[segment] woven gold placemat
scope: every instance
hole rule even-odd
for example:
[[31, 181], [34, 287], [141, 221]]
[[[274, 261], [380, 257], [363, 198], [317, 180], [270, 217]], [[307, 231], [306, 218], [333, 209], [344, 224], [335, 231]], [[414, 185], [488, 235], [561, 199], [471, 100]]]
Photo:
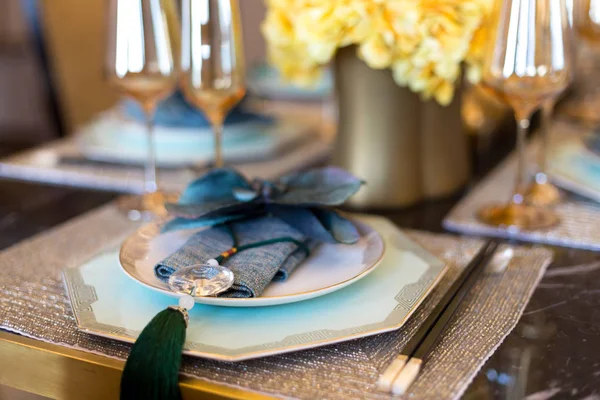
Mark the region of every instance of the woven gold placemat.
[[[413, 231], [407, 231], [414, 240], [449, 264], [450, 268], [439, 285], [406, 325], [397, 331], [316, 349], [236, 363], [227, 363], [186, 357], [181, 370], [187, 375], [283, 397], [340, 399], [363, 398], [384, 399], [391, 395], [377, 392], [375, 384], [379, 375], [398, 353], [482, 243], [478, 240]], [[79, 265], [101, 250], [124, 239], [137, 225], [126, 220], [112, 205], [108, 205], [6, 250], [0, 254], [0, 328], [52, 343], [120, 359], [127, 358], [130, 345], [78, 332], [61, 275], [62, 269]], [[545, 248], [515, 248], [515, 257], [503, 274], [486, 273], [469, 294], [445, 335], [427, 360], [422, 373], [407, 398], [416, 399], [452, 399], [460, 396], [483, 364], [515, 326], [551, 258], [551, 252]]]
[[[514, 188], [517, 166], [517, 157], [514, 153], [509, 156], [470, 191], [451, 211], [445, 218], [443, 222], [445, 228], [462, 233], [514, 239], [532, 242], [594, 250], [600, 250], [600, 203], [564, 193], [562, 200], [553, 209], [560, 221], [557, 225], [548, 229], [515, 231], [509, 228], [491, 226], [479, 221], [476, 215], [477, 211], [486, 205], [508, 201]], [[574, 124], [564, 121], [555, 121], [552, 130], [552, 141], [559, 143], [570, 138], [579, 136], [586, 131]], [[535, 171], [534, 162], [537, 158], [538, 142], [534, 140], [527, 147], [527, 160], [531, 161], [531, 172]]]

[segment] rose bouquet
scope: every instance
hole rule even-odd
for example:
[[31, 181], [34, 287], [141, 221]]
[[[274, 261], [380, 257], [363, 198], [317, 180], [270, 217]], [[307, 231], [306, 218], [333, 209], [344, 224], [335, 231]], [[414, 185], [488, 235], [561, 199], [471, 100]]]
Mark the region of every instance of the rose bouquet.
[[338, 48], [355, 45], [358, 56], [374, 69], [390, 68], [396, 83], [419, 94], [425, 99], [434, 98], [444, 106], [451, 102], [464, 63], [467, 78], [474, 83], [480, 80], [484, 48], [493, 0], [267, 0], [267, 15], [262, 27], [267, 43], [269, 61], [277, 67], [285, 78], [300, 85], [307, 85], [315, 80], [324, 65], [332, 60]]

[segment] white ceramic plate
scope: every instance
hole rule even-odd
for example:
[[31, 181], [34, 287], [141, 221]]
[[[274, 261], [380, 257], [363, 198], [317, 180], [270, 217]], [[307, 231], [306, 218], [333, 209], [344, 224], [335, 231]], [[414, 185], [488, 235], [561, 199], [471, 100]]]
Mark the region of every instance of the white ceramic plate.
[[[256, 121], [225, 126], [223, 141], [223, 150], [226, 161], [233, 162], [259, 160], [278, 154], [315, 132], [315, 125], [304, 121], [288, 119], [281, 119], [271, 123]], [[108, 112], [101, 115], [78, 134], [76, 138], [80, 152], [87, 158], [94, 160], [143, 165], [147, 157], [147, 132], [143, 124], [125, 119], [113, 112]], [[205, 129], [177, 128], [156, 126], [155, 131], [157, 165], [162, 166], [176, 166], [193, 164], [202, 165], [209, 163], [213, 157], [213, 142], [211, 131]]]
[[[365, 223], [356, 221], [357, 226], [362, 236], [358, 242], [352, 245], [334, 244], [322, 244], [316, 248], [308, 259], [304, 262], [283, 282], [272, 282], [263, 293], [262, 297], [252, 298], [241, 298], [198, 297], [195, 302], [204, 304], [235, 307], [249, 307], [270, 306], [306, 300], [333, 292], [349, 285], [363, 278], [375, 269], [382, 259], [384, 252], [384, 243], [380, 234]], [[180, 248], [197, 230], [177, 231], [159, 235], [160, 228], [159, 224], [150, 224], [143, 227], [124, 242], [120, 252], [120, 263], [125, 273], [136, 281], [152, 289], [176, 297], [180, 296], [170, 291], [168, 285], [157, 278], [154, 273], [154, 266], [159, 262]]]

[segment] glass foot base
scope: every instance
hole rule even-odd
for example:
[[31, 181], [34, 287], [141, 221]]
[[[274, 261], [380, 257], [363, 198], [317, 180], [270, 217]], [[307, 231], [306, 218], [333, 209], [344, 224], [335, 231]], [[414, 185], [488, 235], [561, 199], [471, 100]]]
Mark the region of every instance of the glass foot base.
[[527, 190], [525, 195], [525, 199], [526, 203], [535, 206], [547, 206], [554, 205], [560, 202], [561, 195], [559, 189], [551, 183], [537, 183], [537, 182], [530, 185]]
[[120, 210], [126, 214], [131, 221], [149, 221], [157, 218], [158, 217], [166, 217], [168, 213], [165, 207], [165, 203], [174, 202], [178, 200], [178, 194], [159, 191], [155, 192], [149, 193], [138, 196], [128, 196], [120, 198], [117, 203]]
[[549, 228], [556, 225], [560, 220], [552, 210], [527, 205], [511, 203], [503, 205], [493, 205], [487, 206], [479, 210], [478, 215], [479, 220], [489, 225], [500, 227], [513, 228], [520, 230], [536, 230]]

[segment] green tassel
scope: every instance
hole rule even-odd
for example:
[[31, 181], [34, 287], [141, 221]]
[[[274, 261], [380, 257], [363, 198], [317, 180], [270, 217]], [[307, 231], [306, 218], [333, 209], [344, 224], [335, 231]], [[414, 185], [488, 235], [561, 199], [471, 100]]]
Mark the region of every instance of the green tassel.
[[187, 322], [182, 311], [171, 308], [167, 308], [156, 315], [143, 330], [134, 345], [125, 366], [121, 380], [121, 387], [120, 400], [136, 399], [155, 400], [181, 400], [181, 394], [178, 381]]

